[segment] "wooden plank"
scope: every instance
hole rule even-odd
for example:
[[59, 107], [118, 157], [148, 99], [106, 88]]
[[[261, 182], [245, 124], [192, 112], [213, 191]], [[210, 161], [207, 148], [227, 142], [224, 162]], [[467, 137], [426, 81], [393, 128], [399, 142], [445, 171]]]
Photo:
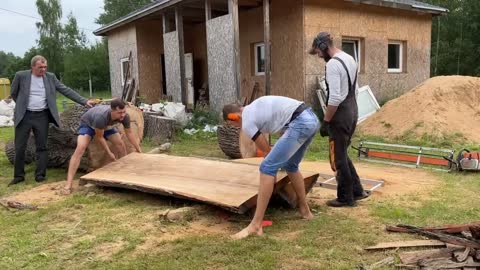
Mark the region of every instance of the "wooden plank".
[[[238, 213], [243, 213], [256, 204], [259, 182], [259, 175], [258, 166], [253, 165], [186, 157], [133, 153], [80, 178], [84, 181], [99, 185], [120, 187], [138, 190], [145, 192], [165, 195], [199, 201], [219, 206]], [[280, 189], [289, 183], [286, 173], [280, 172], [277, 177], [276, 190]], [[318, 174], [304, 172], [304, 177], [318, 178]]]
[[432, 259], [420, 260], [418, 264], [420, 267], [424, 267], [427, 269], [455, 269], [465, 267], [480, 267], [480, 263], [475, 262], [472, 260], [468, 260], [464, 262], [456, 262], [452, 260], [449, 258], [434, 258]]
[[212, 17], [211, 0], [205, 0], [205, 17], [206, 21], [210, 20]]
[[240, 42], [239, 25], [238, 2], [238, 0], [228, 0], [229, 13], [231, 14], [234, 31], [234, 60], [235, 84], [236, 82], [236, 100], [239, 100], [241, 97], [241, 71], [240, 48]]
[[181, 82], [181, 95], [182, 103], [186, 105], [187, 105], [188, 102], [187, 97], [187, 86], [185, 70], [185, 63], [184, 40], [184, 36], [183, 21], [182, 8], [178, 6], [175, 9], [175, 19], [178, 37], [179, 45], [178, 43], [179, 49], [179, 54]]
[[386, 242], [380, 243], [374, 246], [371, 246], [364, 249], [367, 250], [372, 250], [387, 249], [395, 248], [416, 247], [445, 247], [446, 245], [444, 242], [435, 240], [412, 240], [410, 241]]
[[263, 0], [263, 6], [264, 28], [264, 35], [265, 57], [265, 94], [270, 96], [271, 92], [271, 48], [270, 43], [271, 45], [270, 34], [270, 0]]
[[[480, 226], [480, 222], [474, 222], [476, 223], [460, 224], [450, 224], [434, 227], [419, 227], [423, 230], [433, 232], [455, 233], [460, 233], [464, 231], [471, 231], [472, 227], [479, 226]], [[394, 226], [387, 226], [387, 231], [396, 232], [409, 232], [409, 230], [405, 228]]]
[[169, 32], [170, 32], [170, 23], [168, 19], [168, 17], [166, 13], [163, 13], [162, 16], [163, 30], [163, 34], [165, 34]]
[[417, 265], [420, 260], [428, 259], [437, 258], [451, 257], [453, 252], [459, 248], [443, 248], [441, 249], [425, 250], [421, 251], [417, 251], [403, 252], [399, 254], [399, 257], [402, 263], [408, 265]]
[[423, 236], [433, 239], [442, 241], [446, 243], [468, 247], [476, 249], [480, 249], [480, 242], [475, 241], [466, 239], [464, 238], [451, 235], [439, 232], [432, 232], [424, 230], [421, 228], [409, 225], [404, 225], [401, 224], [396, 226], [399, 227], [407, 229], [409, 233], [416, 233]]

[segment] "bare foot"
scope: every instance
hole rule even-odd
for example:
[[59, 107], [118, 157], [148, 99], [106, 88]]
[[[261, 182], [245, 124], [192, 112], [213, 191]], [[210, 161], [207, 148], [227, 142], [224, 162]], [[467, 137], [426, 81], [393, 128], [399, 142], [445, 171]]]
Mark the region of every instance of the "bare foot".
[[261, 226], [257, 229], [258, 228], [253, 228], [253, 226], [248, 226], [239, 232], [231, 236], [232, 239], [234, 240], [238, 240], [243, 239], [251, 235], [257, 234], [255, 235], [262, 236], [263, 234], [263, 230]]
[[309, 208], [307, 204], [306, 206], [301, 206], [299, 207], [299, 211], [303, 219], [307, 219], [309, 220], [314, 218], [314, 217]]

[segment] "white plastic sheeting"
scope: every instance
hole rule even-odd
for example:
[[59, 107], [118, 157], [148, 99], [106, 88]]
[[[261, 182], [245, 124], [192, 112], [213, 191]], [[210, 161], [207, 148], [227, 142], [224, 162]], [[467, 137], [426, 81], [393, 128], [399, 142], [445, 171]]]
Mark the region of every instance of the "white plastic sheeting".
[[0, 127], [9, 127], [14, 125], [13, 117], [14, 113], [15, 103], [12, 99], [8, 102], [4, 100], [0, 100]]

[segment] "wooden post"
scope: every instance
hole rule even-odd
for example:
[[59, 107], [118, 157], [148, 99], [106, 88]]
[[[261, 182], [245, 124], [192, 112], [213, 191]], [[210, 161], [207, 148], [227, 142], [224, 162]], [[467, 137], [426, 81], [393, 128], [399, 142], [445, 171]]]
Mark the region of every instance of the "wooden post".
[[211, 5], [211, 0], [205, 0], [205, 13], [206, 21], [210, 20], [212, 18]]
[[238, 9], [238, 0], [228, 0], [229, 13], [231, 14], [232, 18], [234, 34], [234, 67], [236, 87], [236, 92], [237, 100], [241, 99], [241, 88], [240, 84], [241, 80], [240, 76], [241, 76], [240, 50], [239, 24]]
[[165, 13], [162, 14], [163, 28], [163, 34], [165, 34], [169, 32], [170, 30], [170, 23], [167, 17], [167, 14]]
[[270, 0], [264, 0], [263, 3], [264, 30], [264, 35], [265, 57], [265, 94], [270, 96], [271, 92], [271, 62], [270, 29]]
[[175, 16], [176, 28], [178, 36], [179, 54], [181, 82], [181, 98], [183, 105], [187, 105], [188, 100], [187, 99], [186, 82], [185, 67], [185, 63], [184, 42], [183, 21], [182, 8], [180, 7], [176, 7], [175, 10]]

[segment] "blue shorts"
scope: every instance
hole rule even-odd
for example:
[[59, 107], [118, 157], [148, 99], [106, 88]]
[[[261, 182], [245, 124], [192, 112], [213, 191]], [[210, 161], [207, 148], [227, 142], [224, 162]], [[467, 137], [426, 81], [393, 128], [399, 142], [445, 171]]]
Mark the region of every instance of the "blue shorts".
[[[94, 138], [95, 134], [96, 134], [94, 129], [82, 123], [83, 124], [80, 124], [78, 131], [79, 135], [88, 135], [92, 138]], [[116, 133], [118, 133], [118, 130], [114, 127], [110, 129], [104, 131], [103, 137], [108, 140], [108, 137]]]
[[263, 161], [260, 166], [260, 172], [267, 175], [275, 176], [280, 168], [284, 169], [288, 172], [297, 172], [299, 169], [299, 164], [303, 158], [307, 148], [312, 141], [316, 133], [320, 129], [320, 124], [318, 119], [310, 107], [302, 112], [299, 116], [289, 123], [286, 131], [275, 144], [270, 152]]

